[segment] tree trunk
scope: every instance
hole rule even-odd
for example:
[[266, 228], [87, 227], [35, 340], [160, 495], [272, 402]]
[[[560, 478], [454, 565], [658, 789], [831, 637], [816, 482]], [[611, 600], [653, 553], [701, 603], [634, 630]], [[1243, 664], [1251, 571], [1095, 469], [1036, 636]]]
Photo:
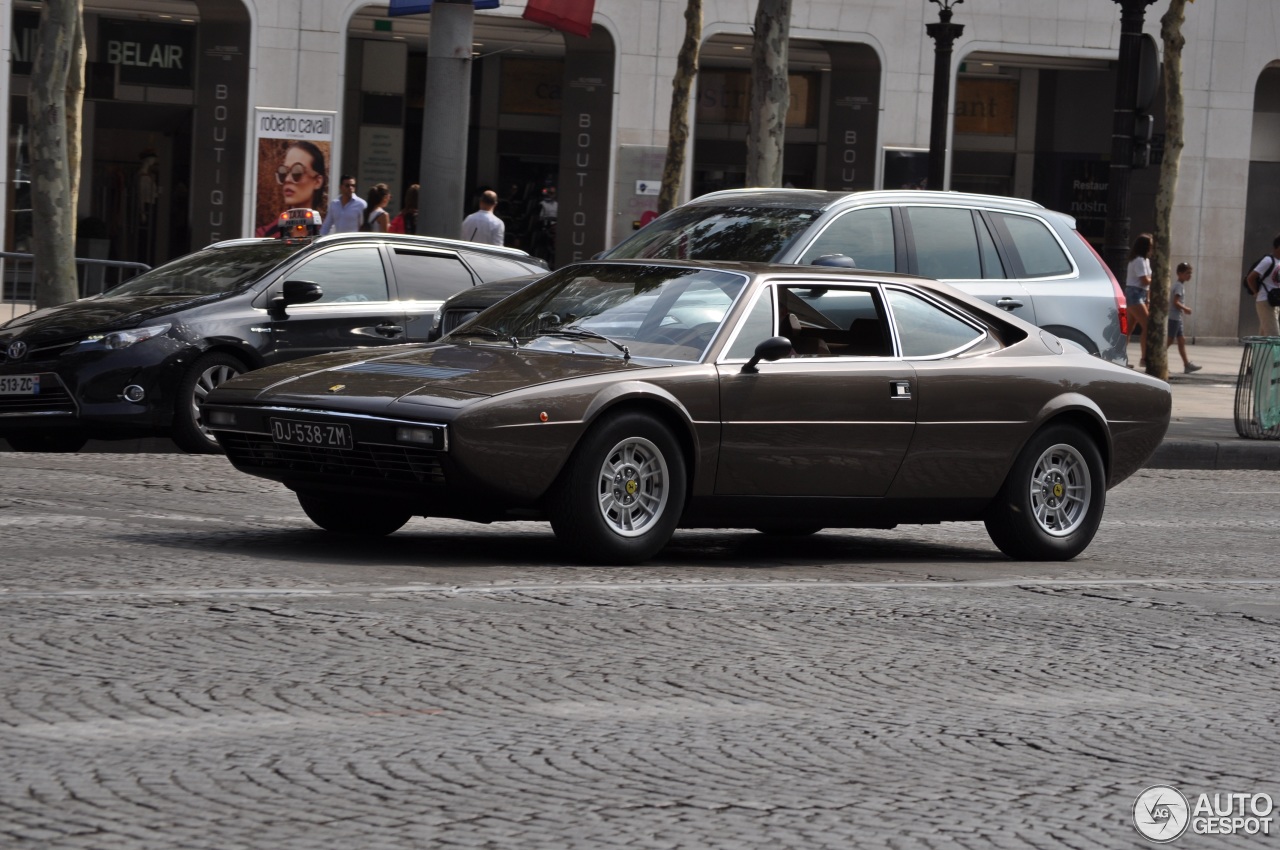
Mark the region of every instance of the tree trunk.
[[1184, 112], [1181, 57], [1185, 42], [1182, 32], [1187, 0], [1170, 0], [1170, 5], [1160, 23], [1164, 57], [1162, 75], [1166, 113], [1165, 142], [1155, 203], [1155, 248], [1150, 292], [1147, 363], [1147, 373], [1167, 381], [1169, 375], [1168, 344], [1168, 323], [1173, 266], [1172, 257], [1180, 250], [1171, 244], [1171, 222], [1182, 149], [1184, 145]]
[[698, 71], [703, 18], [703, 0], [687, 0], [685, 15], [686, 26], [685, 37], [678, 55], [676, 72], [672, 82], [673, 90], [669, 124], [669, 140], [658, 203], [657, 213], [662, 214], [677, 205], [686, 159], [689, 130], [689, 113], [691, 89]]
[[746, 186], [775, 187], [782, 185], [786, 115], [789, 105], [788, 54], [791, 0], [758, 0], [754, 29], [749, 110], [746, 143]]
[[36, 307], [47, 307], [71, 301], [79, 296], [75, 259], [76, 202], [79, 181], [81, 112], [85, 59], [82, 0], [46, 0], [41, 7], [36, 46], [30, 81], [31, 166], [32, 172], [34, 283]]

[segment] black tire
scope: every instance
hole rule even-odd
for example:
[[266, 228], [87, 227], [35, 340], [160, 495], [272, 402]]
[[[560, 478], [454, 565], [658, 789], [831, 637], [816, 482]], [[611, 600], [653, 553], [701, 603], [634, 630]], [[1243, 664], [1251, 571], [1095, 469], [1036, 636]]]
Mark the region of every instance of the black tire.
[[1105, 507], [1106, 477], [1100, 452], [1092, 439], [1078, 428], [1068, 425], [1051, 425], [1038, 433], [1026, 444], [1013, 465], [997, 497], [988, 509], [984, 522], [989, 535], [997, 547], [1011, 558], [1030, 561], [1070, 560], [1086, 548], [1096, 533]]
[[297, 499], [304, 512], [318, 527], [333, 533], [374, 537], [386, 536], [398, 530], [406, 524], [413, 515], [411, 511], [389, 502], [376, 502], [330, 499], [297, 492]]
[[669, 429], [652, 417], [638, 412], [626, 412], [603, 420], [590, 429], [578, 445], [554, 489], [548, 507], [552, 527], [559, 541], [581, 558], [602, 564], [633, 565], [652, 557], [668, 543], [677, 526], [685, 504], [687, 475], [683, 453]]
[[55, 431], [45, 432], [13, 432], [4, 437], [12, 450], [17, 452], [72, 453], [78, 452], [87, 443], [87, 436], [77, 431]]
[[247, 371], [245, 365], [235, 357], [222, 353], [214, 352], [198, 357], [180, 381], [175, 402], [171, 437], [178, 446], [188, 453], [221, 453], [221, 448], [212, 434], [206, 427], [199, 406], [211, 390], [228, 380]]
[[800, 525], [791, 526], [787, 525], [762, 525], [755, 528], [757, 532], [770, 536], [785, 537], [797, 537], [810, 536], [823, 531], [824, 526]]

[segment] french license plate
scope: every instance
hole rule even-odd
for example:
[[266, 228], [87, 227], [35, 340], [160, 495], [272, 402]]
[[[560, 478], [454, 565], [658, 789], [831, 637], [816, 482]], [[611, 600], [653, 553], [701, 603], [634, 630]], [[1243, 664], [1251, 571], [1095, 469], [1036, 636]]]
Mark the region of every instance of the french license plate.
[[0, 395], [39, 395], [40, 375], [20, 375], [18, 376], [0, 376]]
[[270, 418], [271, 434], [274, 442], [281, 444], [340, 449], [351, 449], [354, 444], [350, 426], [346, 424], [330, 424]]

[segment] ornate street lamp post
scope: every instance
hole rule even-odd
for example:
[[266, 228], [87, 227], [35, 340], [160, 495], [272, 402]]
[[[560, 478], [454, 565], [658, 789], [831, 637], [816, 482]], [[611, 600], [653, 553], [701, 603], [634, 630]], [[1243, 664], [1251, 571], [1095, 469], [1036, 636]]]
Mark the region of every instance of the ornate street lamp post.
[[1145, 11], [1156, 0], [1114, 0], [1121, 8], [1121, 36], [1119, 50], [1107, 203], [1107, 214], [1104, 241], [1104, 257], [1111, 270], [1123, 284], [1129, 248], [1130, 220], [1128, 209], [1129, 186], [1132, 167], [1135, 120], [1135, 111], [1138, 106], [1139, 68]]
[[947, 109], [949, 101], [951, 74], [951, 58], [954, 41], [963, 33], [964, 26], [951, 23], [952, 8], [965, 0], [928, 0], [939, 5], [939, 22], [926, 24], [926, 33], [935, 40], [935, 60], [931, 120], [928, 185], [929, 189], [940, 190], [944, 188], [947, 141]]

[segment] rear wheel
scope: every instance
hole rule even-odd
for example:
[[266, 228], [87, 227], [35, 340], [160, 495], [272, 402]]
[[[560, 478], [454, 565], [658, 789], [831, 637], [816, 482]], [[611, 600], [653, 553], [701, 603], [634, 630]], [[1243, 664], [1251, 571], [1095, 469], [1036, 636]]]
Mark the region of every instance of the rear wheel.
[[1106, 481], [1101, 455], [1093, 440], [1079, 429], [1067, 424], [1047, 427], [1033, 437], [1016, 460], [996, 499], [988, 509], [985, 524], [990, 537], [1000, 550], [1012, 558], [1023, 560], [1069, 560], [1084, 550], [1096, 534], [1105, 505]]
[[374, 537], [389, 535], [404, 526], [414, 513], [390, 502], [370, 502], [325, 498], [297, 492], [298, 502], [309, 518], [319, 527], [333, 533]]
[[219, 453], [221, 449], [203, 418], [201, 407], [209, 392], [226, 381], [247, 371], [244, 364], [230, 355], [214, 352], [199, 357], [184, 376], [179, 385], [175, 405], [172, 429], [172, 438], [179, 447], [190, 453]]
[[85, 444], [88, 437], [76, 431], [33, 432], [16, 432], [5, 435], [5, 439], [13, 450], [19, 452], [68, 453], [78, 452]]
[[684, 459], [676, 440], [667, 427], [646, 414], [633, 412], [611, 417], [595, 425], [581, 441], [557, 484], [548, 508], [552, 527], [561, 543], [583, 558], [607, 564], [635, 564], [653, 556], [671, 540], [685, 504], [686, 472]]

